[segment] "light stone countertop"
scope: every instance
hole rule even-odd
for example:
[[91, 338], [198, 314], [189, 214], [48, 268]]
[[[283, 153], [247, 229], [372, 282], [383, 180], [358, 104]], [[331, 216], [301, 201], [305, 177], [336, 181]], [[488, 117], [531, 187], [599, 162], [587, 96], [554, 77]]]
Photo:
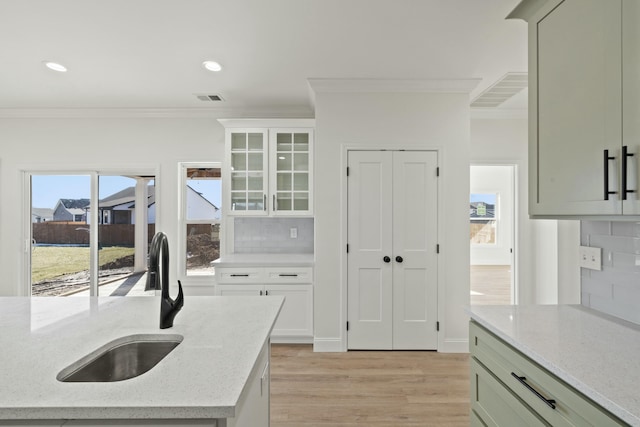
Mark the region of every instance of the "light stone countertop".
[[541, 305], [537, 306], [471, 306], [468, 311], [472, 319], [582, 393], [624, 421], [634, 426], [640, 426], [640, 327], [577, 305]]
[[301, 254], [297, 253], [291, 254], [286, 253], [280, 254], [260, 254], [256, 253], [248, 254], [235, 253], [221, 256], [218, 260], [213, 261], [212, 265], [219, 267], [276, 267], [291, 266], [312, 267], [314, 264], [314, 254]]
[[[143, 419], [154, 418], [177, 419], [204, 419], [233, 417], [244, 386], [269, 335], [283, 302], [283, 297], [264, 298], [187, 297], [182, 310], [177, 314], [172, 328], [159, 330], [159, 297], [44, 297], [38, 298], [0, 297], [0, 419]], [[181, 334], [184, 340], [151, 370], [135, 378], [109, 383], [62, 383], [55, 378], [58, 372], [87, 354], [118, 338], [135, 334]]]

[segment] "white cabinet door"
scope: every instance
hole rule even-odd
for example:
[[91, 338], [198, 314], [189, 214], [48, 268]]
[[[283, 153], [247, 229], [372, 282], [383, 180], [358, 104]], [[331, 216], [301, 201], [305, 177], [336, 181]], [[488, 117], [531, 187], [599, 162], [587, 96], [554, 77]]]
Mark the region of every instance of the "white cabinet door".
[[270, 143], [270, 176], [271, 212], [275, 215], [311, 215], [313, 203], [313, 131], [309, 129], [294, 128], [290, 129], [269, 129]]
[[266, 215], [268, 207], [267, 193], [268, 189], [268, 140], [267, 129], [226, 129], [226, 172], [223, 184], [226, 188], [224, 204], [227, 208], [227, 213], [234, 215]]
[[[530, 22], [530, 113], [532, 118], [530, 129], [530, 197], [529, 212], [533, 215], [556, 215], [619, 214], [623, 211], [620, 199], [618, 178], [622, 143], [621, 0], [556, 0], [546, 4]], [[605, 182], [608, 178], [608, 192], [618, 192], [608, 196], [610, 200], [605, 200]], [[614, 159], [605, 161], [605, 149]], [[605, 172], [605, 165], [609, 167], [609, 176]]]
[[348, 349], [437, 349], [437, 261], [436, 256], [437, 218], [437, 152], [351, 151], [349, 155], [348, 208], [348, 323]]
[[265, 286], [266, 296], [284, 296], [285, 300], [272, 332], [272, 342], [291, 342], [291, 339], [313, 336], [313, 293], [311, 284], [302, 285], [280, 284], [270, 284]]
[[264, 286], [256, 284], [228, 285], [220, 284], [215, 288], [217, 289], [216, 294], [220, 296], [259, 296], [264, 294]]

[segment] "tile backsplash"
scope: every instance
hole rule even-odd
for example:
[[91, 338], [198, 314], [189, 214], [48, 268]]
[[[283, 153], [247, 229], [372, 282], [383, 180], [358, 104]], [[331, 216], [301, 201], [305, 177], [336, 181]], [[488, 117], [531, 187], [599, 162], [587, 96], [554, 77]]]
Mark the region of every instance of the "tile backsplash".
[[581, 245], [602, 248], [602, 271], [592, 270], [581, 268], [581, 301], [583, 305], [640, 325], [640, 222], [581, 221]]
[[[314, 253], [314, 218], [262, 218], [236, 217], [234, 221], [234, 253]], [[296, 229], [297, 237], [291, 238], [291, 229]]]

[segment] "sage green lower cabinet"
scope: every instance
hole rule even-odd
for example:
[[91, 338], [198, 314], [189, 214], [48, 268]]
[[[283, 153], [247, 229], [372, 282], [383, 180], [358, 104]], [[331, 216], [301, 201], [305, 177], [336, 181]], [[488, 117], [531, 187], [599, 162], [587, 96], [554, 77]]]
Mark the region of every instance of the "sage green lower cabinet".
[[471, 380], [471, 426], [595, 426], [599, 427], [628, 425], [615, 417], [591, 400], [494, 335], [476, 322], [470, 321]]

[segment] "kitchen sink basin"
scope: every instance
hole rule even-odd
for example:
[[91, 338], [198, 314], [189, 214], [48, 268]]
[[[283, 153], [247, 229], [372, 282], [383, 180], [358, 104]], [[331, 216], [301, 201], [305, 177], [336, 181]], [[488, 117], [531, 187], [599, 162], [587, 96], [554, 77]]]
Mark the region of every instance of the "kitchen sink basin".
[[132, 335], [123, 337], [110, 342], [93, 352], [83, 357], [61, 371], [57, 376], [58, 380], [64, 382], [114, 382], [136, 377], [150, 370], [183, 341], [182, 335], [153, 334], [151, 335]]

